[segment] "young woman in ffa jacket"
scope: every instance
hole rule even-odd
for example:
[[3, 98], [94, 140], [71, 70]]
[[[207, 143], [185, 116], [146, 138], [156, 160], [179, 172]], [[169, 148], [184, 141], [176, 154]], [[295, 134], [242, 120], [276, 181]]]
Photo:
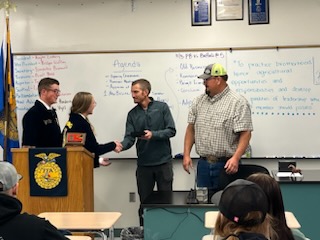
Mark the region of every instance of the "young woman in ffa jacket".
[[94, 167], [106, 166], [110, 165], [109, 159], [100, 157], [99, 156], [113, 150], [121, 151], [122, 147], [120, 143], [116, 141], [111, 142], [103, 144], [99, 144], [96, 139], [94, 129], [90, 122], [89, 123], [88, 115], [92, 114], [95, 107], [96, 103], [92, 94], [88, 92], [78, 92], [74, 97], [72, 103], [69, 121], [67, 122], [63, 132], [65, 136], [69, 132], [77, 132], [86, 134], [84, 146], [87, 150], [95, 154], [94, 161]]

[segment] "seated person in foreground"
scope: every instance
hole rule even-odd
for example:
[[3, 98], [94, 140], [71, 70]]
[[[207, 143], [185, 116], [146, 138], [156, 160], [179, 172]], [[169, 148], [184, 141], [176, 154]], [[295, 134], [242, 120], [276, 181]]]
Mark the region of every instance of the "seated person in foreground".
[[272, 219], [267, 213], [269, 205], [267, 197], [262, 189], [254, 183], [243, 179], [238, 179], [231, 183], [222, 191], [215, 193], [212, 198], [213, 203], [217, 204], [219, 208], [219, 214], [216, 221], [215, 228], [214, 239], [237, 240], [263, 240], [274, 239], [275, 234], [272, 228]]
[[267, 196], [269, 201], [269, 208], [268, 213], [273, 217], [274, 221], [273, 227], [277, 234], [277, 238], [273, 240], [280, 240], [284, 239], [289, 240], [307, 240], [303, 233], [297, 229], [290, 229], [287, 225], [285, 215], [285, 210], [281, 191], [280, 187], [278, 183], [274, 178], [269, 175], [261, 173], [256, 173], [249, 176], [249, 177], [246, 179], [255, 183], [261, 187]]
[[22, 204], [16, 197], [19, 183], [17, 182], [23, 177], [18, 174], [14, 166], [8, 162], [0, 161], [0, 240], [16, 240], [20, 239], [33, 240], [66, 240], [68, 239], [57, 230], [49, 221], [27, 213], [21, 213], [22, 209]]

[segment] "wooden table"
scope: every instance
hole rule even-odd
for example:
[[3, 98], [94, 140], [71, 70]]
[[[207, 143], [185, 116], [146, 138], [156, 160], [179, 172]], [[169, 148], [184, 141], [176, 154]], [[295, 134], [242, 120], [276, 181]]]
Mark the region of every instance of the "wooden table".
[[[205, 227], [210, 229], [214, 229], [216, 220], [218, 216], [218, 211], [209, 211], [205, 213]], [[289, 228], [297, 229], [301, 227], [299, 223], [292, 212], [285, 212], [286, 221]]]
[[108, 239], [104, 232], [108, 228], [110, 240], [114, 240], [114, 225], [119, 218], [120, 218], [121, 214], [120, 212], [46, 212], [38, 215], [38, 216], [46, 219], [50, 221], [53, 225], [59, 229], [63, 229], [68, 230], [72, 232], [93, 232], [98, 233], [104, 240]]
[[91, 237], [87, 236], [65, 236], [71, 240], [91, 240]]

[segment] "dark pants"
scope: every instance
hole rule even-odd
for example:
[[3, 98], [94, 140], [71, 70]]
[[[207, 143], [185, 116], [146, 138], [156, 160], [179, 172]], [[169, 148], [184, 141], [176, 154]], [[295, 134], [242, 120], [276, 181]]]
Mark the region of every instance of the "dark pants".
[[153, 191], [155, 184], [157, 184], [157, 191], [172, 191], [173, 176], [172, 161], [156, 166], [138, 166], [136, 172], [136, 176], [139, 198], [140, 196], [140, 205], [139, 212], [140, 226], [143, 226], [143, 210], [141, 205], [146, 199]]
[[197, 187], [207, 187], [208, 189], [208, 202], [210, 202], [212, 195], [219, 190], [219, 177], [220, 173], [224, 168], [225, 162], [218, 162], [213, 164], [203, 159], [198, 160], [197, 171]]

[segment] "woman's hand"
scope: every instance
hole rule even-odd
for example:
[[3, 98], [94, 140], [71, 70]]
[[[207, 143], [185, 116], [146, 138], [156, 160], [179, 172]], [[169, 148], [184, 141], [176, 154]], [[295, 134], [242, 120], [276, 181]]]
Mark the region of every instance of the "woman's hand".
[[100, 162], [100, 166], [108, 166], [112, 163], [109, 161], [109, 158], [103, 158], [102, 162], [101, 160]]

